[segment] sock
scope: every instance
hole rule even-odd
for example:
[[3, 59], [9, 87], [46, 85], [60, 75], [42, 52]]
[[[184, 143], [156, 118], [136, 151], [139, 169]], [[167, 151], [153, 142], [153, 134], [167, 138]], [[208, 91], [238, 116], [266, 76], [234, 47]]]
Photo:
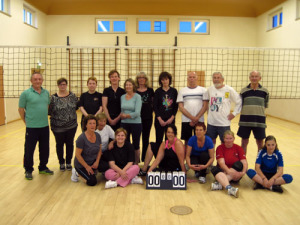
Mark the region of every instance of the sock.
[[227, 185], [225, 189], [227, 190], [231, 188], [232, 186], [231, 185]]

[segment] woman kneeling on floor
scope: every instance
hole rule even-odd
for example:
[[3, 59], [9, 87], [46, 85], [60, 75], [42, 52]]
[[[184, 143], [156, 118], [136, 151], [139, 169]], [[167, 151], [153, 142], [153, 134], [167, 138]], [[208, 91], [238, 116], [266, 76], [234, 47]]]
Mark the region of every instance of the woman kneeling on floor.
[[247, 170], [247, 175], [254, 181], [256, 182], [254, 186], [254, 190], [257, 189], [268, 189], [282, 194], [283, 190], [280, 185], [290, 183], [292, 182], [293, 178], [290, 174], [283, 174], [283, 158], [281, 153], [278, 149], [278, 145], [274, 136], [268, 136], [265, 140], [265, 144], [262, 150], [260, 150], [257, 157], [255, 166], [255, 170], [251, 169]]
[[[150, 143], [148, 148], [146, 154], [144, 165], [140, 171], [138, 175], [145, 176], [147, 171], [147, 168], [149, 173], [154, 170], [159, 164], [159, 171], [181, 171], [186, 172], [184, 161], [185, 157], [184, 146], [181, 140], [177, 139], [176, 134], [177, 136], [177, 127], [173, 124], [169, 124], [166, 128], [166, 134], [167, 140], [162, 142], [161, 144], [154, 143]], [[155, 155], [155, 160], [152, 164], [148, 170], [148, 166], [152, 159]]]
[[89, 115], [84, 118], [83, 124], [84, 132], [80, 135], [76, 141], [76, 149], [74, 162], [75, 168], [72, 169], [72, 173], [71, 180], [77, 183], [79, 175], [86, 180], [86, 184], [90, 186], [94, 186], [97, 184], [96, 173], [102, 153], [101, 148], [101, 138], [99, 134], [95, 132], [97, 125], [97, 118], [93, 115]]
[[219, 146], [216, 151], [217, 166], [213, 167], [211, 171], [217, 181], [211, 185], [211, 190], [222, 190], [223, 187], [227, 190], [229, 195], [234, 195], [232, 196], [238, 197], [239, 193], [239, 189], [231, 186], [229, 181], [239, 181], [246, 173], [248, 165], [244, 151], [239, 145], [234, 144], [234, 134], [231, 130], [224, 131], [224, 143]]
[[123, 128], [118, 128], [115, 133], [115, 140], [114, 144], [113, 149], [108, 151], [108, 159], [110, 168], [105, 172], [105, 176], [108, 181], [107, 181], [104, 188], [112, 188], [118, 186], [124, 187], [131, 183], [138, 184], [143, 184], [142, 178], [136, 177], [139, 172], [139, 165], [133, 165], [135, 158], [135, 154], [133, 145], [130, 142], [126, 141], [127, 131]]
[[190, 138], [188, 142], [187, 148], [186, 159], [187, 164], [191, 169], [195, 171], [195, 176], [199, 178], [199, 182], [203, 184], [206, 183], [206, 176], [207, 168], [212, 165], [212, 164], [214, 160], [214, 146], [213, 142], [211, 138], [205, 135], [206, 133], [206, 127], [204, 123], [203, 123], [198, 122], [195, 126], [195, 135]]

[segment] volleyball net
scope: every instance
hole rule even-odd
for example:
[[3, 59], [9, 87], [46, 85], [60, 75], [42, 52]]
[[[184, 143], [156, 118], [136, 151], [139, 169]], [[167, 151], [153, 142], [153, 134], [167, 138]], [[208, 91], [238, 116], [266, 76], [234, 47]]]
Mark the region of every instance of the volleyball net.
[[125, 80], [130, 77], [135, 79], [137, 73], [143, 71], [148, 75], [151, 86], [155, 89], [159, 86], [158, 81], [159, 74], [163, 71], [167, 71], [172, 74], [173, 80], [172, 86], [179, 90], [187, 85], [187, 71], [196, 71], [199, 77], [199, 84], [205, 87], [212, 86], [212, 72], [221, 71], [225, 78], [225, 83], [231, 86], [238, 92], [249, 83], [249, 73], [254, 70], [260, 71], [262, 75], [261, 84], [269, 90], [271, 99], [300, 99], [300, 49], [248, 48], [215, 48], [193, 47], [133, 47], [129, 46], [95, 47], [48, 46], [0, 46], [0, 97], [11, 98], [18, 98], [23, 91], [31, 86], [30, 77], [33, 71], [40, 71], [44, 77], [43, 87], [52, 94], [57, 92], [57, 79], [64, 77], [69, 81], [69, 90], [79, 96], [83, 92], [87, 91], [86, 80], [91, 76], [96, 77], [98, 81], [98, 91], [102, 93], [104, 88], [109, 86], [108, 72], [113, 69], [119, 70], [121, 76], [120, 87], [122, 87]]

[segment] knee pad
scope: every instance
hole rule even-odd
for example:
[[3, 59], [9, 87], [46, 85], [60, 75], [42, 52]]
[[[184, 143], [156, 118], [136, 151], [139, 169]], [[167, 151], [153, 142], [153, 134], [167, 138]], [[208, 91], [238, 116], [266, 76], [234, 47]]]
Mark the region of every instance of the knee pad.
[[95, 176], [91, 177], [90, 177], [89, 181], [88, 179], [86, 183], [88, 186], [95, 186], [97, 184], [97, 180]]
[[254, 179], [252, 178], [257, 174], [255, 170], [251, 169], [248, 169], [247, 174], [250, 179]]
[[284, 174], [282, 177], [287, 184], [292, 182], [293, 181], [293, 177], [292, 176], [288, 174]]
[[211, 170], [211, 174], [212, 173], [214, 177], [220, 172], [222, 172], [222, 170], [217, 166], [213, 166]]
[[232, 168], [239, 172], [241, 172], [243, 169], [243, 165], [240, 161], [236, 161], [233, 165]]

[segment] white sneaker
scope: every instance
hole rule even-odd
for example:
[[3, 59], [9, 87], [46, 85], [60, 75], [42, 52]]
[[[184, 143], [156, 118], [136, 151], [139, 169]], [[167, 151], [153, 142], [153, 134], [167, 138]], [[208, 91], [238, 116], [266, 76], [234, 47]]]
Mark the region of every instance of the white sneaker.
[[215, 182], [211, 184], [211, 189], [212, 191], [217, 190], [222, 190], [222, 186], [219, 182]]
[[206, 183], [206, 177], [204, 177], [200, 176], [199, 178], [199, 182], [202, 184]]
[[117, 187], [117, 182], [115, 181], [110, 180], [105, 183], [105, 188], [108, 188], [106, 189], [111, 188]]
[[234, 187], [230, 187], [232, 188], [228, 189], [228, 195], [231, 195], [237, 198], [238, 198], [239, 194], [239, 189]]
[[71, 179], [73, 182], [78, 182], [78, 177], [79, 177], [77, 172], [75, 168], [72, 168], [72, 172]]
[[134, 177], [131, 181], [131, 184], [143, 184], [143, 180], [139, 177], [138, 176]]

